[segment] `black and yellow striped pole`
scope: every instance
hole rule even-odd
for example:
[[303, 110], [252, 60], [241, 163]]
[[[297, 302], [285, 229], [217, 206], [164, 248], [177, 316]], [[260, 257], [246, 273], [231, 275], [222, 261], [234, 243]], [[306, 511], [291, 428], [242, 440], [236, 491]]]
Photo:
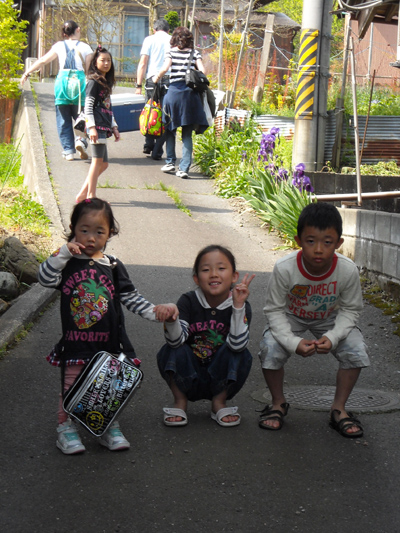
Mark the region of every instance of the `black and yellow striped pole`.
[[305, 163], [306, 170], [313, 171], [320, 170], [324, 164], [324, 149], [327, 112], [327, 91], [329, 75], [330, 47], [332, 16], [330, 12], [332, 11], [333, 0], [303, 0], [302, 28], [300, 38], [298, 73], [295, 110], [295, 128], [292, 163], [293, 167], [300, 163]]
[[298, 81], [296, 95], [295, 119], [311, 119], [313, 115], [313, 111], [315, 91], [315, 79], [317, 63], [318, 40], [319, 32], [318, 30], [303, 29], [301, 35], [300, 41], [299, 68]]

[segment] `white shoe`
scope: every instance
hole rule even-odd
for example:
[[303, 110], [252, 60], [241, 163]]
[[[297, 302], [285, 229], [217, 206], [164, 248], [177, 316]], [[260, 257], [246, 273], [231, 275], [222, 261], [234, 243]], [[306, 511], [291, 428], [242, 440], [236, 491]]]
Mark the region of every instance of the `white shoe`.
[[184, 179], [189, 178], [188, 173], [180, 170], [179, 169], [176, 173], [176, 176], [181, 178]]
[[80, 139], [76, 141], [75, 146], [75, 147], [77, 151], [80, 155], [80, 159], [83, 160], [87, 160], [89, 156], [86, 150], [87, 150], [87, 146], [83, 140]]
[[120, 429], [118, 422], [114, 422], [105, 433], [101, 436], [99, 440], [100, 444], [108, 448], [109, 450], [114, 451], [128, 449], [130, 448], [130, 444], [125, 437]]
[[68, 161], [73, 161], [74, 159], [74, 154], [63, 154], [63, 158]]
[[175, 166], [172, 164], [167, 164], [162, 167], [161, 166], [161, 171], [167, 173], [175, 173]]
[[81, 441], [76, 426], [70, 419], [65, 422], [57, 427], [58, 438], [56, 442], [56, 446], [65, 454], [75, 454], [80, 453], [85, 451], [85, 447]]

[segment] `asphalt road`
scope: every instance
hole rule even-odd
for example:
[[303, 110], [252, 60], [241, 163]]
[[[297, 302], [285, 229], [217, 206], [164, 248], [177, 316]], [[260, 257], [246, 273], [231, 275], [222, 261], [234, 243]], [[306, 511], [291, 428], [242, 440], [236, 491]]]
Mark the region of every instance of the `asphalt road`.
[[[161, 163], [144, 157], [140, 132], [123, 133], [121, 143], [109, 142], [110, 167], [101, 179], [98, 195], [110, 201], [121, 228], [120, 236], [111, 240], [107, 250], [124, 261], [133, 281], [143, 295], [155, 303], [177, 300], [180, 294], [192, 288], [191, 267], [198, 249], [215, 242], [229, 246], [237, 257], [239, 271], [256, 273], [250, 297], [253, 313], [250, 348], [255, 360], [248, 381], [231, 405], [238, 405], [242, 416], [241, 426], [224, 429], [211, 420], [209, 401], [189, 404], [189, 426], [178, 428], [165, 427], [162, 422], [162, 407], [171, 405], [172, 398], [156, 367], [155, 354], [163, 342], [162, 326], [127, 313], [127, 330], [143, 363], [145, 381], [120, 418], [121, 426], [131, 445], [130, 451], [115, 453], [100, 446], [94, 437], [81, 431], [87, 452], [79, 456], [64, 456], [56, 447], [56, 414], [59, 386], [59, 371], [46, 363], [45, 357], [61, 334], [58, 301], [45, 311], [25, 338], [0, 361], [1, 433], [0, 530], [9, 533], [163, 532], [176, 533], [263, 532], [391, 533], [400, 531], [399, 490], [399, 408], [373, 410], [360, 416], [366, 430], [363, 440], [344, 439], [328, 427], [328, 413], [324, 409], [291, 408], [282, 432], [271, 432], [258, 429], [256, 410], [264, 406], [258, 399], [265, 389], [257, 353], [264, 323], [262, 312], [264, 290], [276, 259], [287, 252], [273, 250], [279, 241], [260, 228], [255, 218], [238, 214], [228, 201], [214, 196], [211, 182], [194, 171], [188, 181], [160, 172]], [[357, 388], [370, 391], [371, 399], [377, 391], [398, 394], [400, 382], [399, 341], [389, 317], [367, 304], [359, 321], [368, 345], [373, 366], [362, 372]], [[75, 196], [85, 176], [90, 162], [62, 160], [57, 136], [51, 84], [36, 84], [50, 168], [63, 224], [67, 227]], [[307, 360], [292, 358], [286, 369], [286, 386], [312, 390], [317, 385], [334, 386], [336, 366], [332, 356], [318, 356]], [[177, 209], [172, 199], [159, 186], [160, 182], [177, 190], [192, 216]]]

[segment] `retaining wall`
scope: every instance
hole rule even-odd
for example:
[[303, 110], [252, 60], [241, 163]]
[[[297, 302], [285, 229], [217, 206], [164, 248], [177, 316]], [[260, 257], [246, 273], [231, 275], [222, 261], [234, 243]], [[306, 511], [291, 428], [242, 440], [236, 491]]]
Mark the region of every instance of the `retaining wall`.
[[389, 213], [350, 208], [339, 208], [343, 219], [343, 233], [344, 243], [339, 251], [353, 260], [366, 276], [378, 283], [381, 288], [393, 295], [396, 299], [400, 299], [400, 215], [396, 213]]

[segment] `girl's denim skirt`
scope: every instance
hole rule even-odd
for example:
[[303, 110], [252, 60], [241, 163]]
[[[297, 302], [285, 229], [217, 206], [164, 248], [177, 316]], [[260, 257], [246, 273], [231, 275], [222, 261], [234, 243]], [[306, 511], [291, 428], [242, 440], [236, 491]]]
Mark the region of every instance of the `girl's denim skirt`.
[[173, 379], [180, 391], [184, 393], [190, 402], [202, 399], [211, 399], [227, 389], [227, 399], [233, 398], [243, 386], [249, 374], [252, 363], [252, 357], [248, 349], [241, 352], [233, 352], [225, 342], [216, 352], [208, 365], [202, 364], [189, 345], [185, 344], [177, 348], [172, 348], [166, 343], [157, 354], [157, 362], [161, 375], [169, 385]]

